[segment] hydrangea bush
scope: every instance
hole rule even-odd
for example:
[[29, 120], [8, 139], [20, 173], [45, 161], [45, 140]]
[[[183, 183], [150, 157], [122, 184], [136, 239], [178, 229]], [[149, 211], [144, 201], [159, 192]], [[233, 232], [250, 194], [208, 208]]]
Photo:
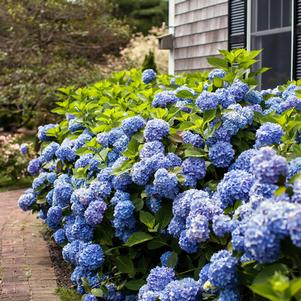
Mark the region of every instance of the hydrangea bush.
[[33, 210], [53, 231], [53, 238], [61, 246], [64, 259], [75, 267], [71, 279], [84, 300], [156, 301], [239, 300], [299, 300], [301, 293], [301, 180], [299, 176], [301, 171], [301, 129], [299, 87], [295, 81], [271, 90], [257, 91], [255, 77], [266, 70], [248, 72], [259, 51], [247, 52], [241, 49], [230, 52], [221, 51], [223, 58], [213, 58], [209, 60], [216, 69], [210, 72], [172, 77], [165, 75], [156, 76], [150, 69], [143, 74], [136, 70], [121, 72], [109, 79], [75, 91], [71, 88], [61, 89], [61, 99], [55, 112], [66, 117], [59, 123], [39, 127], [38, 137], [41, 142], [40, 156], [29, 163], [28, 171], [36, 176], [31, 188], [18, 200], [22, 210]]

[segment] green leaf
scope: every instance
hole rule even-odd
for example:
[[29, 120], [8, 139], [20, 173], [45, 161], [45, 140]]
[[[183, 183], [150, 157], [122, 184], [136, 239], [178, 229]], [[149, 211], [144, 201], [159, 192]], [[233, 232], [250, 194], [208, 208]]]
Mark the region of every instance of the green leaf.
[[228, 64], [227, 61], [221, 58], [215, 57], [210, 57], [206, 60], [208, 60], [208, 63], [214, 67], [223, 68], [228, 68]]
[[297, 278], [296, 278], [291, 281], [290, 288], [291, 295], [294, 296], [301, 291], [301, 277]]
[[155, 225], [155, 218], [151, 213], [144, 211], [140, 211], [139, 218], [141, 222], [147, 226], [147, 227], [152, 229]]
[[131, 280], [127, 282], [126, 281], [125, 287], [130, 290], [137, 291], [146, 283], [145, 280], [141, 279], [136, 279], [138, 280]]
[[130, 256], [119, 256], [114, 260], [116, 260], [116, 264], [119, 272], [126, 273], [132, 275], [135, 273], [134, 266], [132, 260], [128, 257]]
[[162, 247], [166, 247], [168, 244], [164, 241], [160, 239], [154, 239], [152, 240], [147, 243], [147, 247], [149, 250], [153, 250], [158, 249]]
[[185, 89], [178, 91], [176, 94], [177, 97], [180, 98], [194, 98], [194, 96], [192, 92], [188, 90]]
[[97, 297], [98, 297], [102, 298], [104, 295], [104, 293], [102, 289], [100, 288], [94, 288], [91, 290], [91, 294]]
[[206, 110], [205, 112], [204, 110], [203, 116], [204, 122], [205, 124], [210, 122], [215, 118], [216, 114], [216, 110]]
[[283, 195], [286, 191], [286, 187], [284, 186], [280, 186], [274, 193], [275, 196], [279, 196]]
[[157, 223], [159, 223], [160, 229], [164, 229], [168, 224], [169, 226], [170, 221], [172, 217], [172, 208], [171, 204], [167, 203], [164, 203], [160, 209], [158, 211], [155, 216]]
[[204, 157], [206, 156], [206, 152], [202, 149], [193, 147], [191, 147], [187, 148], [184, 152], [184, 154], [186, 158], [189, 157]]
[[134, 246], [135, 245], [140, 244], [153, 239], [153, 235], [152, 237], [150, 234], [143, 232], [135, 232], [135, 233], [131, 235], [125, 244], [125, 246], [130, 247]]

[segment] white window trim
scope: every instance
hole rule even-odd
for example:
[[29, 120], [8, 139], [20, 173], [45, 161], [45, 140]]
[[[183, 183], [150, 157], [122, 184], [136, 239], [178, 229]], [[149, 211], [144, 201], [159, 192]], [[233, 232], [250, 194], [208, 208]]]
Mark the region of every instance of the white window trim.
[[[174, 28], [175, 24], [175, 1], [178, 1], [176, 0], [169, 0], [169, 33], [173, 35], [174, 37], [174, 32], [175, 32]], [[168, 68], [168, 72], [170, 75], [174, 75], [175, 71], [174, 51], [174, 46], [169, 52], [169, 59]]]

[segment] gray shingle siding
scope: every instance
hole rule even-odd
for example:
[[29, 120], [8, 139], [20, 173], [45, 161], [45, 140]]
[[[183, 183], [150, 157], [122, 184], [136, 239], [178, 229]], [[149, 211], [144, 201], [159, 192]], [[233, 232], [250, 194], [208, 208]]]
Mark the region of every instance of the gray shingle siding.
[[228, 41], [228, 0], [175, 0], [174, 7], [174, 48], [173, 52], [174, 66], [175, 73], [180, 72], [185, 72], [208, 69], [207, 57], [218, 55], [218, 49], [227, 49]]

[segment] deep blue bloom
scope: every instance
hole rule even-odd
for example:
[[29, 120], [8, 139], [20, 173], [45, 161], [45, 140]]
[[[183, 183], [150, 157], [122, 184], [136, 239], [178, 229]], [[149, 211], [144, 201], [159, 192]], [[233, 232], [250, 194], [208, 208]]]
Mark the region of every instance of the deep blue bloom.
[[218, 184], [217, 191], [220, 197], [223, 209], [235, 203], [235, 201], [249, 201], [249, 192], [255, 181], [255, 179], [253, 175], [245, 171], [239, 170], [232, 170], [224, 175], [223, 180]]
[[107, 207], [106, 203], [103, 201], [94, 201], [90, 203], [84, 214], [86, 220], [88, 224], [94, 226], [101, 223], [102, 220]]
[[285, 158], [276, 154], [276, 151], [269, 147], [262, 147], [257, 153], [251, 160], [251, 167], [256, 178], [264, 183], [271, 184], [276, 184], [281, 177], [286, 177], [288, 173], [288, 166], [287, 162]]
[[163, 143], [160, 141], [152, 141], [150, 142], [146, 142], [141, 150], [139, 155], [141, 159], [148, 158], [149, 158], [159, 153], [161, 153], [163, 154], [165, 149]]
[[284, 134], [284, 132], [279, 124], [271, 123], [272, 122], [267, 122], [263, 124], [262, 124], [258, 130], [256, 132], [256, 140], [255, 144], [256, 148], [259, 148], [263, 146], [266, 146], [274, 144], [279, 144], [281, 143], [281, 139]]
[[85, 294], [83, 297], [83, 301], [97, 301], [98, 300], [96, 296], [89, 294]]
[[24, 143], [22, 143], [20, 147], [20, 152], [22, 155], [26, 155], [28, 152], [28, 144]]
[[226, 290], [222, 290], [217, 301], [239, 301], [241, 300], [240, 295], [238, 290], [234, 289], [224, 289]]
[[178, 192], [178, 181], [176, 175], [168, 172], [166, 169], [162, 168], [157, 170], [154, 176], [154, 180], [153, 185], [154, 183], [154, 189], [156, 193], [157, 194], [161, 197], [172, 199], [175, 197]]
[[168, 267], [156, 267], [151, 270], [147, 278], [147, 285], [150, 291], [162, 291], [167, 285], [168, 284], [175, 279], [175, 273], [173, 269]]
[[57, 244], [61, 244], [65, 243], [66, 239], [67, 240], [64, 229], [58, 229], [53, 235], [53, 237], [55, 241]]
[[183, 143], [188, 144], [190, 144], [194, 146], [195, 147], [201, 148], [204, 147], [204, 141], [202, 137], [200, 135], [192, 133], [193, 132], [188, 131], [184, 131], [182, 134]]
[[196, 105], [200, 108], [201, 112], [205, 112], [204, 111], [216, 109], [219, 103], [219, 101], [218, 96], [214, 93], [205, 91], [204, 90], [196, 100]]
[[149, 84], [150, 83], [156, 79], [156, 72], [152, 69], [147, 69], [143, 71], [142, 76], [142, 80], [145, 84]]
[[78, 255], [78, 265], [87, 270], [95, 270], [101, 267], [101, 266], [104, 261], [104, 254], [102, 248], [97, 244], [89, 244], [81, 250], [80, 251]]
[[180, 280], [175, 280], [169, 283], [164, 290], [161, 295], [160, 301], [196, 301], [200, 300], [201, 296], [202, 289], [198, 282], [191, 278], [184, 278]]
[[232, 161], [235, 153], [231, 143], [225, 142], [217, 142], [209, 148], [209, 158], [214, 166], [222, 168], [228, 167]]
[[235, 98], [236, 101], [241, 101], [245, 96], [249, 90], [249, 89], [248, 85], [244, 83], [237, 79], [236, 79], [233, 84], [229, 87], [229, 91], [231, 95]]
[[57, 125], [55, 124], [46, 124], [48, 125], [40, 126], [38, 128], [38, 133], [37, 135], [39, 140], [42, 141], [49, 141], [52, 137], [47, 135], [47, 131], [53, 128], [57, 127]]
[[19, 207], [23, 210], [26, 211], [31, 210], [34, 205], [36, 202], [36, 198], [34, 194], [32, 189], [29, 189], [19, 198], [18, 203]]
[[30, 175], [34, 175], [38, 173], [40, 169], [41, 165], [41, 163], [39, 159], [37, 157], [36, 159], [32, 159], [29, 163], [27, 169], [27, 170]]
[[173, 104], [180, 100], [178, 99], [173, 91], [164, 91], [162, 92], [158, 92], [154, 97], [152, 104], [153, 107], [159, 107], [164, 108], [171, 104]]
[[68, 128], [71, 133], [73, 133], [77, 131], [85, 129], [84, 128], [84, 126], [78, 121], [80, 120], [78, 120], [74, 118], [75, 119], [70, 119], [68, 123]]
[[245, 95], [244, 100], [245, 100], [252, 104], [260, 104], [263, 100], [263, 98], [259, 91], [253, 90], [251, 90]]
[[212, 80], [215, 78], [219, 78], [221, 79], [225, 77], [226, 73], [224, 70], [220, 69], [215, 69], [211, 71], [208, 76], [209, 79]]
[[128, 118], [123, 120], [122, 123], [121, 127], [125, 134], [129, 136], [130, 136], [139, 131], [145, 126], [145, 122], [143, 118], [142, 117], [138, 115], [138, 116]]
[[146, 141], [150, 141], [161, 140], [168, 135], [169, 131], [169, 124], [165, 121], [161, 119], [153, 119], [149, 121], [148, 121], [144, 132], [144, 136], [146, 140]]
[[230, 93], [228, 89], [222, 88], [220, 88], [215, 91], [217, 92], [215, 92], [218, 98], [219, 104], [225, 109], [229, 107], [231, 105], [236, 103], [234, 96], [231, 94]]
[[53, 229], [57, 229], [60, 223], [62, 216], [62, 209], [58, 206], [53, 206], [48, 210], [46, 222], [48, 226], [49, 227]]
[[256, 155], [257, 151], [258, 150], [253, 149], [249, 149], [241, 153], [235, 161], [230, 167], [229, 169], [232, 170], [243, 170], [248, 172], [252, 172], [251, 167], [251, 159]]

